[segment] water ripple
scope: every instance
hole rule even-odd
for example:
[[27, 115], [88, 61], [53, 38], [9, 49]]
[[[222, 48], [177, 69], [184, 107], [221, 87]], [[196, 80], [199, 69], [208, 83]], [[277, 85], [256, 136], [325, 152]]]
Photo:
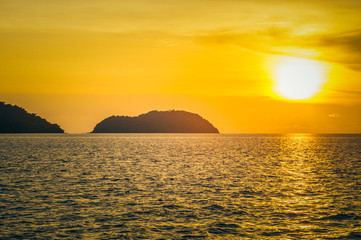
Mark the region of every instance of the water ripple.
[[361, 142], [361, 135], [239, 135], [177, 134], [41, 135], [0, 135], [0, 239], [163, 239], [361, 239], [361, 234]]

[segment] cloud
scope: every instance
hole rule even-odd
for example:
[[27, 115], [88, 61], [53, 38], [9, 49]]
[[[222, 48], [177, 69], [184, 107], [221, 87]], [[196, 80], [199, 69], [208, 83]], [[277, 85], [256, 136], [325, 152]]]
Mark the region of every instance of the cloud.
[[333, 114], [329, 114], [328, 117], [335, 118], [339, 118], [340, 116], [340, 115], [336, 113], [331, 113]]
[[[352, 31], [340, 33], [331, 35], [325, 35], [316, 37], [317, 42], [316, 43], [316, 47], [322, 48], [325, 53], [325, 58], [326, 60], [338, 62], [344, 64], [348, 67], [355, 70], [361, 71], [361, 29]], [[335, 53], [335, 56], [330, 55], [327, 53]]]
[[346, 90], [334, 89], [328, 89], [330, 90], [341, 93], [350, 94], [360, 97], [358, 96], [361, 96], [361, 91]]
[[279, 54], [325, 61], [333, 62], [342, 64], [353, 70], [361, 71], [361, 29], [357, 29], [352, 31], [333, 33], [318, 33], [313, 29], [306, 30], [301, 31], [296, 29], [272, 27], [264, 31], [250, 32], [238, 32], [233, 29], [224, 29], [208, 33], [197, 37], [203, 44], [228, 44], [235, 45], [255, 51], [272, 54]]

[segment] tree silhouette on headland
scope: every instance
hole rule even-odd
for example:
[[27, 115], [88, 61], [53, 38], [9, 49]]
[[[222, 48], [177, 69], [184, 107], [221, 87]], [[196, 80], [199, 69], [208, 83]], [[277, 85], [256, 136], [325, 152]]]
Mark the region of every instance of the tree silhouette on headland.
[[96, 125], [92, 133], [219, 133], [218, 129], [214, 127], [211, 123], [197, 114], [184, 111], [177, 111], [173, 110], [171, 111], [152, 111], [145, 114], [142, 114], [136, 117], [122, 116], [112, 116], [105, 119]]
[[0, 133], [64, 133], [64, 130], [60, 128], [57, 124], [51, 124], [46, 120], [40, 117], [35, 114], [31, 114], [26, 111], [22, 108], [14, 105], [6, 104], [4, 102], [0, 102]]

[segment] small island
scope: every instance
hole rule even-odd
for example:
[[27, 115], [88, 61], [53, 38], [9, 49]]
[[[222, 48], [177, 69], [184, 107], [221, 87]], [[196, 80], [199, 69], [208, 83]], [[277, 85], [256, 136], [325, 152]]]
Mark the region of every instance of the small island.
[[50, 123], [46, 120], [40, 117], [35, 114], [31, 114], [19, 106], [7, 104], [4, 102], [0, 102], [0, 133], [64, 133], [64, 130], [59, 127], [59, 125]]
[[112, 116], [105, 119], [96, 125], [92, 133], [219, 133], [218, 129], [214, 127], [211, 123], [197, 114], [184, 111], [173, 110], [169, 111], [152, 111], [135, 117], [123, 116]]

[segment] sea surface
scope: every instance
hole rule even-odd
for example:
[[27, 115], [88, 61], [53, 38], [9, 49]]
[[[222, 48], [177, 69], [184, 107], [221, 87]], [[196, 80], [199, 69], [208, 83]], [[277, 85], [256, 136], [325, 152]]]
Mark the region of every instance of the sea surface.
[[216, 134], [85, 134], [81, 135], [61, 134], [21, 134], [17, 135], [0, 135], [0, 239], [361, 239], [361, 135], [238, 135]]

